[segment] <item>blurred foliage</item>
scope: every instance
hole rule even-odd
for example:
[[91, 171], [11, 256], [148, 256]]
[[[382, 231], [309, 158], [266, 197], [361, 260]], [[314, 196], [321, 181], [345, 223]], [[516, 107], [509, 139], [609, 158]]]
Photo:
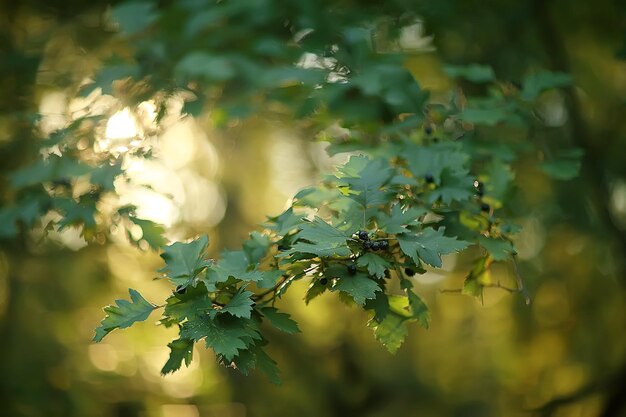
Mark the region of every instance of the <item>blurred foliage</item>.
[[[619, 2], [503, 1], [489, 2], [332, 2], [226, 1], [207, 9], [204, 1], [108, 3], [3, 1], [0, 11], [0, 170], [1, 174], [0, 317], [3, 415], [193, 416], [198, 415], [503, 415], [624, 416], [624, 288], [626, 240], [626, 172], [624, 167], [626, 64], [623, 60], [626, 9]], [[458, 103], [459, 120], [472, 127], [474, 155], [498, 155], [478, 179], [488, 185], [484, 200], [496, 209], [506, 199], [508, 215], [522, 226], [515, 242], [531, 303], [495, 288], [486, 288], [482, 303], [439, 290], [460, 289], [467, 270], [480, 277], [486, 265], [469, 263], [477, 254], [443, 260], [444, 275], [433, 270], [412, 280], [429, 307], [433, 323], [428, 331], [413, 329], [394, 357], [374, 342], [363, 314], [326, 296], [303, 306], [306, 288], [297, 282], [279, 306], [298, 321], [302, 335], [282, 335], [265, 325], [270, 354], [280, 363], [285, 384], [276, 388], [261, 377], [217, 367], [207, 351], [194, 349], [191, 367], [165, 377], [158, 375], [171, 349], [185, 362], [192, 352], [187, 344], [167, 341], [177, 337], [170, 329], [138, 328], [112, 334], [101, 344], [89, 344], [104, 304], [123, 295], [128, 287], [141, 288], [147, 300], [171, 297], [171, 285], [151, 279], [162, 265], [155, 253], [138, 251], [162, 245], [160, 225], [146, 219], [155, 207], [171, 212], [165, 235], [176, 240], [208, 232], [212, 257], [222, 248], [237, 248], [266, 214], [279, 213], [294, 190], [310, 184], [331, 164], [309, 140], [314, 129], [342, 118], [345, 129], [361, 129], [358, 146], [375, 145], [379, 127], [413, 130], [410, 118], [403, 125], [396, 114], [420, 112], [429, 89], [432, 103]], [[126, 108], [135, 108], [152, 99], [162, 132], [135, 120], [144, 142], [116, 141], [108, 120]], [[515, 109], [501, 103], [508, 95], [539, 102], [531, 111], [542, 123], [528, 133], [509, 123]], [[112, 200], [118, 175], [172, 196], [173, 206], [142, 190], [143, 201]], [[437, 137], [445, 132], [446, 106], [430, 106], [425, 121]], [[502, 264], [490, 269], [492, 282], [515, 283], [516, 265]], [[331, 153], [355, 149], [336, 125], [321, 136], [334, 139]], [[294, 66], [305, 50], [328, 54], [310, 72]], [[481, 242], [496, 258], [509, 256], [511, 249], [504, 242]], [[528, 152], [516, 161], [502, 138], [542, 152]], [[135, 162], [149, 156], [159, 135], [162, 165]], [[363, 21], [370, 22], [378, 35], [363, 48]], [[130, 150], [137, 159], [122, 168], [112, 156]], [[408, 72], [419, 81], [422, 89], [405, 90]], [[177, 120], [176, 107], [197, 116], [192, 122]], [[299, 28], [317, 28], [285, 48]], [[338, 80], [329, 88], [315, 89], [331, 72]], [[461, 219], [482, 228], [480, 213]], [[373, 52], [409, 50], [406, 57]], [[389, 231], [407, 225], [388, 220]], [[277, 317], [277, 328], [295, 330]], [[52, 154], [45, 162], [38, 156], [41, 149]], [[348, 74], [357, 74], [350, 84], [340, 82]], [[26, 230], [46, 214], [40, 228]], [[582, 156], [581, 175], [573, 179]], [[545, 86], [565, 86], [545, 93]], [[429, 161], [414, 161], [416, 170]], [[505, 185], [513, 180], [515, 194]]]

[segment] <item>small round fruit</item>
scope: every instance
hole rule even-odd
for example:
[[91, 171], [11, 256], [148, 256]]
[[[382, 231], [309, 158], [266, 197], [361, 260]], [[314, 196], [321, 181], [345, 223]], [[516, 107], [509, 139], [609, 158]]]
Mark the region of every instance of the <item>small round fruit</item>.
[[407, 276], [411, 277], [415, 275], [415, 271], [412, 269], [407, 267], [404, 271]]
[[368, 240], [363, 243], [363, 247], [366, 251], [367, 250], [372, 248], [373, 242]]
[[371, 249], [375, 251], [381, 249], [380, 242], [378, 241], [373, 241], [371, 245]]
[[433, 130], [432, 127], [428, 126], [427, 125], [424, 129], [424, 132], [428, 135], [432, 134]]
[[385, 250], [389, 248], [389, 242], [386, 240], [383, 240], [379, 241], [379, 246], [381, 250]]
[[357, 270], [357, 266], [353, 263], [347, 265], [348, 272], [351, 276], [352, 275], [356, 274]]
[[369, 240], [369, 236], [368, 232], [364, 230], [361, 230], [357, 232], [357, 234], [359, 239], [364, 241]]
[[433, 175], [428, 173], [428, 174], [425, 175], [424, 178], [426, 182], [427, 183], [431, 184], [434, 183], [434, 179]]
[[490, 206], [488, 204], [484, 203], [482, 203], [480, 207], [481, 211], [484, 212], [489, 212], [490, 210]]

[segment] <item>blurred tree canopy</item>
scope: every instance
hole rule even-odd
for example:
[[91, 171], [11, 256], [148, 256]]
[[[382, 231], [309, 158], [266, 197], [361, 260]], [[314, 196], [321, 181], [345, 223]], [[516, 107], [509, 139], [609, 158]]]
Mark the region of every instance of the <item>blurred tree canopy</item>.
[[[626, 273], [626, 6], [612, 1], [131, 1], [131, 2], [25, 1], [0, 3], [0, 385], [4, 416], [101, 415], [101, 416], [291, 415], [626, 416], [623, 318]], [[125, 296], [127, 287], [132, 301], [118, 301], [95, 333], [102, 305]], [[257, 367], [275, 381], [280, 367], [283, 386], [248, 371]], [[144, 324], [122, 332], [113, 330], [145, 319], [159, 328]]]

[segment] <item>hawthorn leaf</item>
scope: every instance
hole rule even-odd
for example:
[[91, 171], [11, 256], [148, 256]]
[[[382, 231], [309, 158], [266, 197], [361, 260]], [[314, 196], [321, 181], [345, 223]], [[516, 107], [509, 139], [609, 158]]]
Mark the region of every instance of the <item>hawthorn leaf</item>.
[[349, 161], [342, 169], [341, 176], [337, 177], [342, 192], [365, 208], [376, 206], [387, 202], [387, 198], [388, 192], [381, 189], [389, 180], [393, 176], [393, 171], [387, 164], [386, 160], [380, 159], [369, 160], [369, 158], [362, 156], [353, 156]]
[[340, 278], [332, 288], [333, 291], [341, 291], [352, 297], [357, 304], [362, 306], [367, 299], [372, 299], [376, 297], [376, 293], [380, 291], [381, 289], [376, 282], [371, 279], [365, 274], [357, 272], [355, 275], [345, 275]]
[[406, 226], [412, 226], [420, 224], [419, 218], [427, 212], [426, 208], [411, 207], [405, 210], [403, 210], [400, 204], [394, 204], [391, 208], [389, 216], [388, 214], [382, 212], [377, 216], [380, 229], [384, 230], [387, 234], [395, 234], [408, 232]]
[[165, 247], [161, 257], [165, 260], [166, 264], [159, 272], [166, 272], [171, 281], [176, 285], [186, 285], [199, 272], [211, 263], [204, 258], [209, 241], [207, 236], [202, 236], [188, 243], [177, 242]]
[[489, 66], [477, 64], [469, 64], [467, 65], [458, 65], [460, 66], [448, 65], [444, 66], [443, 71], [449, 76], [455, 78], [462, 78], [475, 83], [485, 83], [495, 81], [495, 74], [492, 68]]
[[332, 226], [317, 216], [313, 221], [307, 221], [300, 226], [300, 230], [297, 236], [300, 239], [306, 240], [307, 242], [298, 241], [285, 253], [292, 254], [297, 252], [313, 254], [319, 256], [346, 256], [350, 254], [349, 248], [347, 247], [346, 242], [350, 237], [350, 235]]
[[275, 231], [278, 235], [283, 236], [289, 233], [290, 231], [295, 230], [302, 221], [302, 216], [297, 215], [293, 213], [293, 207], [290, 207], [278, 216], [274, 217], [269, 217], [267, 223], [264, 225], [269, 229]]
[[523, 81], [523, 87], [521, 95], [524, 100], [533, 100], [537, 98], [541, 92], [549, 89], [568, 86], [572, 83], [572, 78], [569, 74], [558, 72], [541, 71], [536, 73], [531, 74], [525, 77]]
[[165, 316], [179, 322], [185, 319], [192, 319], [196, 316], [211, 310], [213, 305], [206, 288], [202, 282], [194, 286], [186, 286], [184, 294], [175, 294], [167, 299], [164, 311]]
[[222, 355], [230, 362], [240, 351], [246, 349], [255, 340], [259, 340], [261, 337], [256, 328], [250, 324], [250, 319], [246, 319], [233, 317], [232, 320], [222, 320], [226, 315], [221, 315], [212, 320], [207, 314], [202, 316], [197, 316], [192, 320], [185, 322], [181, 328], [180, 334], [181, 338], [187, 338], [196, 341], [205, 339], [206, 346], [212, 348], [217, 355]]
[[194, 341], [187, 339], [177, 339], [168, 344], [171, 351], [168, 359], [161, 371], [162, 376], [174, 372], [182, 366], [183, 360], [187, 367], [192, 362], [193, 350]]
[[263, 372], [273, 384], [277, 385], [281, 384], [280, 374], [278, 369], [277, 364], [265, 351], [260, 348], [256, 348], [254, 351], [256, 359], [256, 363], [259, 370]]
[[469, 158], [468, 154], [462, 151], [458, 143], [442, 142], [428, 146], [421, 146], [411, 143], [407, 144], [401, 155], [406, 159], [410, 171], [415, 178], [423, 178], [428, 175], [432, 176], [436, 185], [441, 184], [441, 176], [443, 171], [447, 169], [450, 173], [454, 173], [458, 171], [465, 171]]
[[478, 239], [479, 245], [487, 250], [494, 261], [501, 261], [506, 260], [516, 253], [515, 249], [510, 241], [500, 238], [491, 238], [481, 235]]
[[442, 171], [440, 178], [440, 185], [438, 186], [430, 192], [428, 200], [432, 203], [439, 200], [445, 204], [449, 204], [453, 201], [461, 201], [466, 200], [472, 196], [473, 192], [472, 185], [474, 179], [465, 171], [460, 171], [452, 172], [447, 169]]
[[367, 252], [359, 257], [357, 261], [357, 265], [361, 267], [366, 267], [369, 274], [376, 276], [380, 278], [384, 278], [386, 269], [391, 268], [391, 264], [386, 260], [380, 256], [370, 252]]
[[213, 283], [225, 282], [231, 277], [239, 280], [256, 282], [264, 280], [264, 275], [262, 272], [255, 269], [250, 269], [250, 263], [244, 251], [231, 251], [227, 250], [222, 252], [220, 260], [213, 267], [208, 270], [207, 277], [209, 283]]
[[157, 250], [165, 244], [166, 240], [163, 236], [165, 231], [164, 227], [152, 221], [143, 219], [135, 218], [137, 217], [129, 217], [130, 221], [139, 226], [142, 231], [142, 235], [141, 239], [145, 240], [148, 244], [153, 250]]
[[430, 321], [430, 312], [427, 306], [421, 298], [415, 293], [409, 289], [405, 289], [408, 297], [412, 318], [418, 321], [418, 322], [423, 328], [428, 329]]
[[275, 308], [271, 307], [267, 307], [260, 310], [263, 314], [274, 327], [279, 330], [286, 333], [291, 334], [299, 333], [300, 331], [298, 325], [295, 321], [291, 319], [289, 314], [284, 313], [280, 312]]
[[121, 32], [127, 35], [133, 35], [144, 30], [158, 18], [158, 14], [155, 10], [155, 4], [151, 1], [133, 1], [116, 5], [112, 10], [112, 17], [119, 26]]
[[248, 262], [251, 264], [255, 264], [259, 263], [262, 258], [265, 257], [270, 245], [270, 241], [269, 237], [258, 232], [254, 231], [255, 232], [250, 233], [250, 238], [243, 243], [243, 249], [247, 257]]
[[462, 250], [469, 246], [469, 242], [458, 240], [452, 237], [448, 237], [444, 235], [444, 228], [440, 228], [436, 230], [432, 228], [427, 228], [415, 235], [411, 234], [401, 234], [397, 236], [400, 247], [404, 254], [409, 256], [418, 266], [422, 260], [426, 264], [436, 267], [442, 267], [441, 255], [448, 254]]
[[374, 329], [375, 337], [390, 353], [395, 354], [403, 342], [408, 332], [405, 323], [406, 319], [396, 314], [391, 313], [386, 315], [386, 317], [379, 323], [372, 319], [368, 324], [368, 326]]
[[254, 303], [250, 297], [254, 294], [252, 292], [241, 289], [241, 290], [237, 292], [225, 306], [220, 310], [213, 310], [222, 313], [228, 313], [235, 317], [250, 318], [252, 309], [252, 306]]
[[322, 294], [328, 289], [328, 285], [322, 285], [318, 279], [314, 279], [309, 286], [305, 295], [304, 300], [307, 305], [315, 298]]
[[100, 326], [95, 331], [94, 341], [99, 342], [109, 333], [115, 329], [119, 328], [121, 329], [128, 328], [136, 322], [146, 320], [152, 311], [158, 307], [150, 303], [143, 298], [140, 293], [133, 289], [129, 289], [131, 301], [123, 300], [115, 300], [116, 306], [111, 305], [104, 308], [107, 315], [102, 321]]
[[366, 300], [364, 307], [367, 310], [373, 310], [374, 312], [373, 320], [377, 321], [379, 323], [383, 320], [390, 311], [389, 297], [382, 291], [377, 292], [375, 298]]

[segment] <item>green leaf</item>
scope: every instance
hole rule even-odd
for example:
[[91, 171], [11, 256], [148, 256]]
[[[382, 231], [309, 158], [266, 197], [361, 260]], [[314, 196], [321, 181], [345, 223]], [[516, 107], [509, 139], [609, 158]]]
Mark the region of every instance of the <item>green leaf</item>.
[[436, 184], [441, 184], [441, 176], [443, 171], [446, 170], [450, 173], [455, 173], [459, 171], [466, 172], [469, 159], [469, 155], [461, 150], [460, 145], [457, 143], [444, 142], [428, 146], [422, 146], [410, 143], [406, 145], [401, 155], [406, 159], [409, 169], [415, 178], [423, 179], [427, 175], [431, 175], [434, 179]]
[[235, 76], [235, 69], [229, 60], [223, 57], [217, 56], [204, 52], [191, 52], [178, 62], [175, 69], [176, 77], [180, 79], [197, 78], [204, 79], [208, 81], [227, 81]]
[[314, 254], [320, 256], [346, 256], [350, 254], [350, 251], [346, 244], [346, 242], [350, 235], [330, 225], [318, 217], [311, 221], [305, 221], [300, 227], [298, 238], [309, 242], [300, 241], [293, 245], [291, 249], [285, 253], [295, 253], [297, 252]]
[[256, 340], [260, 340], [261, 337], [253, 322], [249, 319], [238, 318], [226, 315], [220, 315], [213, 319], [206, 315], [197, 317], [184, 323], [179, 336], [197, 341], [205, 338], [206, 345], [214, 350], [217, 355], [223, 355], [229, 362], [237, 355], [240, 350], [244, 350]]
[[390, 216], [383, 212], [378, 215], [378, 222], [379, 228], [390, 234], [395, 234], [409, 232], [405, 226], [413, 226], [419, 224], [419, 218], [428, 211], [424, 208], [411, 207], [405, 210], [403, 210], [400, 204], [395, 204], [391, 207]]
[[534, 73], [525, 77], [523, 81], [523, 88], [520, 96], [525, 100], [531, 101], [536, 99], [539, 95], [542, 92], [549, 89], [568, 86], [572, 83], [572, 77], [566, 73], [544, 71], [540, 72]]
[[17, 171], [10, 175], [11, 186], [15, 188], [21, 188], [40, 184], [44, 182], [64, 181], [68, 181], [76, 177], [84, 175], [90, 172], [92, 168], [84, 164], [73, 158], [53, 155], [46, 160], [39, 160], [33, 164]]
[[506, 120], [510, 114], [507, 108], [466, 108], [458, 115], [459, 119], [469, 123], [480, 125], [494, 126]]
[[255, 351], [256, 360], [258, 368], [265, 374], [272, 383], [276, 385], [280, 385], [281, 381], [278, 368], [276, 363], [265, 351], [258, 347]]
[[552, 178], [560, 180], [569, 180], [578, 176], [580, 171], [581, 163], [581, 159], [584, 154], [582, 149], [576, 148], [558, 152], [554, 160], [544, 162], [539, 165], [542, 170]]
[[474, 178], [470, 176], [464, 171], [451, 172], [446, 168], [441, 174], [440, 181], [440, 185], [430, 192], [428, 200], [431, 204], [439, 200], [445, 204], [449, 204], [453, 201], [461, 201], [466, 200], [472, 196], [474, 192], [472, 188]]
[[373, 320], [379, 323], [389, 314], [390, 310], [389, 297], [382, 291], [376, 293], [376, 297], [374, 299], [370, 299], [366, 300], [364, 307], [367, 310], [374, 310], [374, 315]]
[[501, 261], [506, 260], [511, 258], [516, 252], [511, 242], [507, 240], [499, 238], [491, 238], [481, 235], [478, 239], [479, 244], [488, 251], [490, 255], [494, 261]]
[[227, 250], [222, 252], [221, 258], [216, 265], [209, 269], [207, 276], [208, 282], [211, 284], [222, 282], [226, 282], [231, 277], [239, 280], [256, 282], [265, 280], [264, 273], [255, 269], [251, 269], [249, 261], [244, 251], [231, 251]]
[[119, 26], [121, 33], [128, 35], [133, 35], [143, 31], [155, 21], [159, 17], [155, 10], [155, 3], [151, 1], [134, 1], [132, 2], [127, 2], [116, 5], [112, 10], [112, 16], [113, 18]]
[[121, 159], [112, 165], [106, 163], [94, 169], [91, 173], [91, 180], [90, 178], [92, 184], [101, 186], [104, 190], [108, 191], [112, 191], [115, 189], [114, 182], [117, 177], [123, 173]]
[[328, 285], [322, 285], [319, 281], [319, 279], [313, 279], [307, 291], [304, 300], [307, 305], [315, 298], [323, 293], [328, 289]]
[[417, 320], [418, 322], [423, 328], [428, 329], [430, 321], [430, 312], [427, 306], [421, 298], [407, 287], [406, 291], [409, 301], [410, 308], [411, 310], [412, 318]]
[[438, 267], [442, 266], [441, 255], [448, 254], [459, 251], [466, 248], [471, 243], [444, 236], [444, 227], [437, 230], [431, 228], [427, 228], [417, 235], [407, 234], [402, 234], [397, 237], [402, 251], [408, 256], [419, 266], [420, 260], [431, 266]]
[[0, 238], [11, 238], [18, 233], [17, 222], [20, 217], [20, 209], [15, 206], [5, 206], [0, 208]]
[[493, 70], [490, 66], [474, 64], [460, 66], [446, 65], [443, 69], [448, 76], [455, 78], [462, 78], [475, 83], [483, 83], [495, 81], [495, 74]]
[[502, 204], [514, 178], [514, 174], [510, 165], [504, 162], [499, 158], [494, 158], [487, 168], [487, 179], [485, 182], [485, 197], [491, 205], [498, 207]]
[[163, 235], [165, 231], [164, 227], [152, 221], [143, 219], [136, 218], [131, 216], [129, 220], [140, 227], [142, 231], [142, 235], [141, 239], [145, 240], [152, 249], [157, 250], [161, 247], [167, 242]]
[[211, 264], [204, 259], [209, 241], [207, 236], [202, 236], [188, 243], [177, 242], [165, 247], [161, 257], [165, 260], [166, 264], [159, 272], [166, 272], [171, 281], [177, 285], [185, 285], [203, 269]]
[[357, 265], [361, 267], [366, 267], [370, 275], [374, 275], [380, 278], [384, 278], [386, 269], [391, 268], [391, 264], [386, 260], [380, 256], [372, 253], [368, 252], [359, 257], [357, 261]]
[[374, 320], [371, 320], [368, 325], [374, 329], [375, 337], [390, 353], [394, 354], [402, 344], [408, 332], [405, 323], [406, 319], [401, 317], [396, 314], [387, 314], [383, 321], [379, 323]]
[[462, 290], [462, 294], [478, 297], [482, 297], [483, 291], [483, 286], [490, 283], [491, 279], [489, 269], [491, 261], [490, 257], [486, 256], [477, 260], [472, 268], [466, 277]]
[[249, 263], [253, 264], [257, 264], [266, 254], [269, 248], [270, 244], [269, 237], [258, 232], [255, 231], [250, 234], [250, 238], [243, 243], [243, 248], [246, 255]]
[[177, 339], [168, 344], [171, 351], [168, 359], [161, 371], [162, 376], [177, 370], [182, 366], [183, 360], [188, 367], [191, 362], [193, 354], [193, 349], [194, 341], [187, 339]]
[[177, 322], [180, 322], [187, 318], [191, 320], [195, 317], [211, 310], [213, 305], [206, 288], [203, 283], [199, 283], [195, 286], [187, 286], [183, 294], [178, 293], [168, 298], [165, 307], [164, 316], [173, 319]]
[[296, 215], [293, 212], [293, 208], [291, 207], [285, 211], [278, 216], [274, 217], [269, 217], [268, 222], [264, 225], [269, 229], [275, 231], [278, 235], [283, 236], [295, 229], [302, 221], [302, 216]]
[[139, 69], [137, 65], [124, 63], [109, 63], [99, 70], [95, 77], [93, 82], [83, 87], [80, 93], [81, 96], [85, 97], [100, 87], [102, 95], [113, 95], [113, 84], [115, 81], [122, 80], [129, 78], [136, 78], [139, 74]]
[[237, 292], [225, 306], [220, 310], [213, 310], [222, 313], [228, 313], [236, 317], [250, 318], [252, 309], [252, 305], [255, 303], [250, 298], [254, 293], [242, 289]]
[[131, 326], [136, 322], [146, 320], [152, 311], [157, 307], [147, 301], [135, 290], [129, 288], [129, 293], [131, 298], [131, 302], [124, 300], [116, 300], [116, 306], [108, 306], [103, 309], [108, 314], [102, 321], [100, 326], [96, 330], [93, 341], [99, 342], [110, 332], [118, 328], [123, 329]]
[[389, 180], [393, 174], [393, 170], [388, 167], [386, 160], [380, 159], [369, 160], [369, 158], [362, 156], [353, 156], [344, 167], [337, 178], [339, 180], [340, 188], [346, 195], [357, 202], [364, 208], [377, 206], [388, 201], [388, 193], [381, 189]]
[[352, 297], [357, 304], [362, 306], [367, 299], [372, 299], [376, 297], [376, 293], [381, 290], [377, 283], [371, 279], [365, 274], [357, 272], [355, 275], [343, 275], [332, 288], [333, 291], [341, 291]]
[[267, 307], [260, 310], [262, 313], [274, 327], [281, 331], [290, 334], [300, 333], [300, 329], [295, 321], [291, 319], [289, 314], [279, 312], [276, 308], [271, 307]]

